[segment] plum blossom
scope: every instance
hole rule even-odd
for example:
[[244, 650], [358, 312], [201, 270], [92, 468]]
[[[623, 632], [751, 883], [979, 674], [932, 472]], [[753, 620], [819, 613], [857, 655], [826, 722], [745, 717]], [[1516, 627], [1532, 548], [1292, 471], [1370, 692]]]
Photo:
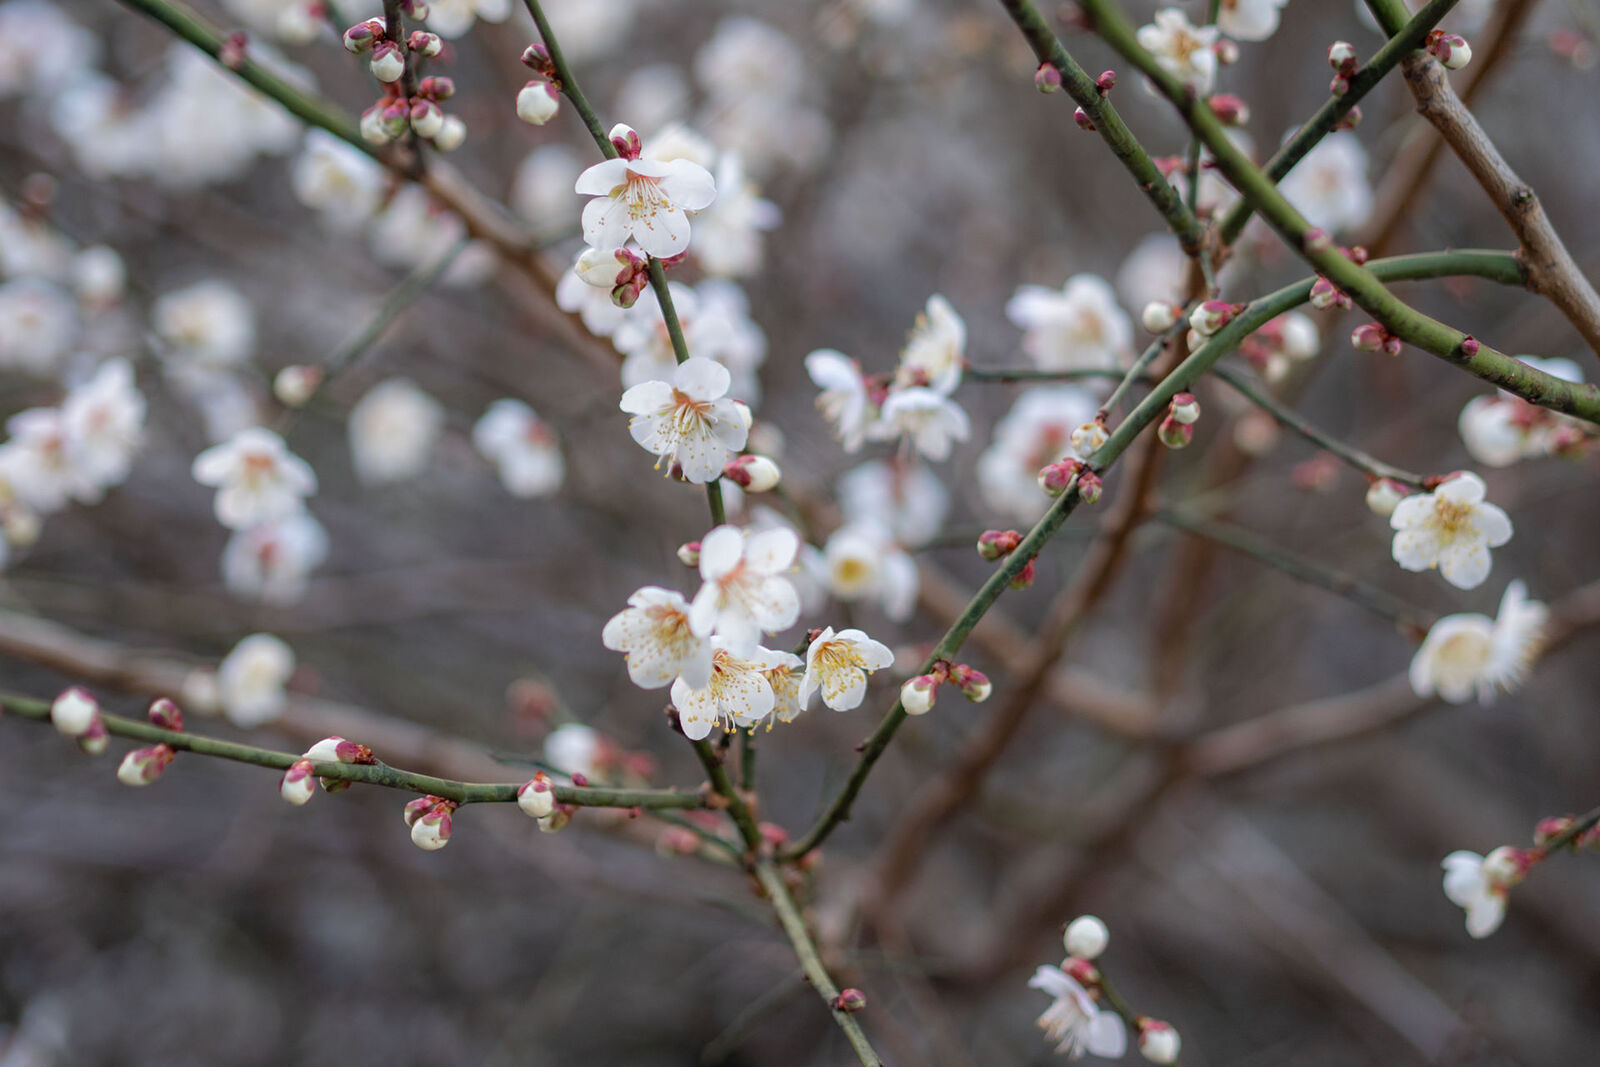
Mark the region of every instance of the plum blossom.
[[954, 441], [965, 441], [970, 435], [970, 421], [965, 411], [947, 396], [933, 389], [924, 387], [910, 387], [892, 390], [881, 407], [882, 425], [888, 436], [899, 436], [911, 447], [931, 460], [942, 461], [949, 457]]
[[558, 307], [570, 314], [579, 315], [586, 329], [596, 336], [609, 337], [628, 316], [628, 311], [613, 303], [609, 291], [590, 285], [577, 272], [575, 267], [569, 267], [558, 281], [555, 296]]
[[677, 709], [684, 734], [692, 740], [702, 740], [717, 725], [726, 729], [751, 727], [775, 712], [776, 700], [767, 672], [782, 668], [792, 668], [799, 660], [793, 654], [755, 646], [747, 655], [739, 655], [732, 649], [728, 640], [720, 636], [711, 638], [712, 659], [709, 682], [700, 688], [692, 688], [682, 676], [674, 681], [670, 693], [672, 703]]
[[1339, 131], [1326, 136], [1295, 166], [1279, 185], [1283, 193], [1313, 226], [1335, 233], [1358, 230], [1367, 220], [1373, 211], [1374, 195], [1367, 175], [1368, 157], [1356, 134], [1348, 131]]
[[221, 707], [227, 718], [240, 727], [255, 727], [278, 717], [287, 703], [286, 685], [294, 670], [296, 658], [287, 644], [271, 634], [257, 633], [242, 639], [219, 665], [216, 676]]
[[1038, 489], [1037, 473], [1044, 467], [1073, 455], [1070, 438], [1075, 430], [1093, 421], [1099, 403], [1092, 393], [1072, 385], [1037, 387], [1024, 392], [996, 426], [992, 444], [978, 459], [977, 474], [985, 502], [1008, 517], [1031, 522], [1044, 512], [1050, 499]]
[[426, 25], [429, 30], [444, 38], [453, 40], [466, 34], [478, 19], [494, 23], [502, 22], [509, 16], [511, 9], [510, 0], [429, 0], [427, 7]]
[[785, 575], [793, 567], [800, 539], [786, 527], [748, 533], [732, 526], [717, 526], [702, 539], [698, 566], [704, 583], [690, 605], [691, 629], [700, 636], [719, 635], [730, 652], [742, 656], [752, 655], [761, 633], [778, 633], [794, 625], [801, 606], [795, 587]]
[[1485, 856], [1465, 850], [1452, 851], [1442, 862], [1444, 870], [1443, 889], [1448, 899], [1466, 911], [1466, 929], [1474, 939], [1486, 938], [1498, 929], [1504, 918], [1510, 889], [1521, 881], [1531, 863], [1531, 853], [1504, 845]]
[[1187, 261], [1176, 241], [1169, 233], [1159, 232], [1148, 235], [1137, 244], [1117, 272], [1116, 281], [1117, 292], [1126, 306], [1142, 308], [1153, 302], [1172, 304], [1181, 298]]
[[516, 213], [541, 231], [553, 231], [569, 210], [573, 188], [578, 176], [584, 168], [579, 154], [568, 145], [556, 143], [541, 146], [531, 151], [519, 166], [514, 177], [509, 201]]
[[924, 386], [946, 397], [959, 385], [963, 370], [966, 341], [966, 324], [942, 295], [935, 294], [928, 299], [924, 312], [918, 315], [901, 355], [895, 375], [895, 382], [901, 386]]
[[[729, 390], [752, 404], [759, 400], [758, 368], [767, 356], [766, 334], [749, 318], [747, 297], [735, 283], [712, 278], [693, 288], [674, 281], [668, 287], [687, 349], [698, 357], [715, 360], [727, 367], [732, 377]], [[646, 289], [612, 332], [613, 345], [626, 356], [622, 366], [622, 385], [627, 389], [647, 381], [671, 379], [676, 367], [676, 353], [654, 289]]]
[[1084, 273], [1070, 277], [1059, 291], [1029, 284], [1019, 287], [1006, 306], [1006, 314], [1024, 333], [1023, 348], [1037, 367], [1046, 370], [1114, 370], [1125, 364], [1132, 341], [1132, 323], [1122, 310], [1110, 285], [1096, 275]]
[[76, 303], [67, 292], [54, 284], [38, 278], [21, 278], [0, 286], [0, 320], [6, 327], [0, 334], [0, 368], [12, 369], [40, 375], [50, 374], [72, 348], [80, 333], [80, 323]]
[[[1490, 467], [1505, 467], [1524, 459], [1551, 455], [1582, 439], [1588, 432], [1581, 423], [1566, 416], [1532, 404], [1502, 389], [1493, 395], [1474, 397], [1464, 408], [1458, 420], [1458, 429], [1464, 445], [1476, 461]], [[1583, 372], [1573, 361], [1561, 358], [1520, 357], [1522, 361], [1565, 381], [1583, 382]]]
[[805, 359], [806, 370], [813, 382], [822, 390], [816, 401], [816, 406], [826, 420], [832, 424], [845, 450], [852, 453], [858, 450], [878, 417], [866, 381], [857, 362], [834, 349], [821, 349], [811, 352]]
[[496, 465], [502, 485], [513, 496], [525, 499], [550, 495], [558, 491], [564, 481], [564, 461], [553, 430], [526, 404], [513, 398], [501, 398], [492, 403], [474, 426], [473, 443], [478, 452]]
[[1222, 0], [1217, 12], [1217, 25], [1222, 33], [1239, 40], [1248, 41], [1262, 41], [1271, 37], [1278, 27], [1281, 9], [1288, 0]]
[[306, 44], [314, 40], [323, 25], [323, 5], [317, 0], [225, 0], [224, 7], [244, 21], [254, 31], [274, 37], [287, 44]]
[[829, 592], [842, 601], [877, 601], [891, 621], [904, 621], [910, 617], [915, 607], [920, 578], [915, 562], [889, 535], [887, 528], [874, 521], [864, 520], [841, 527], [831, 535], [823, 551], [826, 584]]
[[1166, 8], [1155, 12], [1153, 23], [1142, 27], [1137, 31], [1138, 44], [1152, 54], [1161, 67], [1198, 94], [1205, 95], [1213, 90], [1217, 68], [1217, 58], [1213, 48], [1218, 39], [1219, 31], [1215, 26], [1197, 27], [1191, 24], [1186, 14], [1176, 8]]
[[221, 565], [224, 585], [235, 596], [281, 606], [298, 602], [306, 592], [311, 572], [325, 560], [328, 552], [328, 537], [321, 523], [304, 510], [238, 530], [230, 538], [224, 550]]
[[873, 460], [854, 468], [839, 478], [836, 494], [847, 525], [859, 522], [872, 522], [884, 527], [896, 542], [913, 547], [923, 545], [938, 534], [950, 505], [950, 495], [943, 482], [930, 466], [920, 462], [903, 462], [895, 460]]
[[1489, 549], [1503, 545], [1512, 537], [1512, 524], [1503, 510], [1485, 501], [1486, 486], [1479, 476], [1464, 471], [1443, 482], [1433, 492], [1410, 495], [1398, 503], [1389, 520], [1395, 532], [1392, 548], [1393, 558], [1407, 571], [1420, 571], [1437, 567], [1446, 581], [1460, 589], [1474, 589], [1486, 579], [1493, 565]]
[[1121, 1019], [1115, 1013], [1101, 1010], [1083, 986], [1059, 967], [1041, 965], [1028, 983], [1029, 988], [1039, 989], [1055, 999], [1037, 1020], [1037, 1025], [1044, 1030], [1048, 1040], [1056, 1044], [1056, 1051], [1077, 1059], [1087, 1053], [1106, 1058], [1120, 1058], [1126, 1049], [1126, 1033]]
[[98, 57], [99, 45], [96, 36], [67, 17], [58, 5], [47, 0], [10, 0], [0, 7], [0, 99], [27, 94], [46, 97], [86, 75]]
[[715, 276], [742, 277], [756, 273], [761, 268], [764, 252], [764, 233], [776, 228], [782, 220], [781, 212], [775, 204], [760, 197], [757, 186], [746, 177], [741, 156], [729, 150], [719, 157], [715, 178], [718, 199], [695, 220], [697, 238], [694, 252], [705, 273]]
[[151, 313], [152, 327], [169, 347], [162, 355], [171, 362], [194, 363], [215, 367], [238, 365], [248, 360], [254, 352], [256, 340], [254, 313], [249, 301], [231, 284], [217, 280], [208, 280], [165, 294], [156, 300]]
[[86, 503], [98, 502], [101, 490], [123, 483], [128, 476], [134, 455], [142, 443], [146, 405], [144, 397], [135, 386], [132, 367], [126, 359], [117, 358], [104, 363], [92, 377], [69, 392], [61, 407], [61, 428], [65, 441], [68, 462], [81, 482], [94, 487], [91, 492], [78, 498]]
[[407, 480], [421, 474], [444, 426], [445, 412], [439, 402], [407, 379], [390, 378], [373, 387], [352, 407], [348, 422], [348, 434], [353, 464], [359, 480], [365, 485], [383, 485]]
[[318, 212], [333, 231], [345, 233], [356, 231], [372, 219], [381, 205], [386, 183], [383, 167], [368, 155], [323, 130], [314, 128], [307, 131], [301, 153], [295, 160], [290, 172], [291, 184], [296, 196], [302, 203]]
[[693, 357], [676, 367], [673, 382], [649, 381], [628, 389], [621, 398], [620, 409], [634, 417], [630, 421], [630, 435], [648, 452], [657, 456], [657, 470], [665, 460], [680, 468], [684, 479], [700, 484], [716, 480], [731, 453], [744, 449], [751, 421], [748, 407], [725, 397], [732, 379], [727, 367], [705, 357]]
[[600, 779], [599, 769], [604, 751], [610, 744], [595, 729], [579, 723], [566, 723], [557, 727], [545, 738], [543, 749], [544, 761], [555, 769], [568, 775], [581, 775], [593, 780]]
[[858, 629], [846, 629], [837, 633], [829, 627], [822, 630], [809, 645], [805, 660], [805, 673], [800, 682], [798, 701], [802, 708], [808, 707], [812, 696], [820, 692], [825, 705], [840, 712], [858, 708], [866, 695], [868, 674], [893, 665], [894, 655], [890, 649]]
[[[604, 250], [619, 247], [632, 238], [649, 255], [665, 258], [683, 252], [689, 246], [690, 228], [687, 213], [707, 208], [715, 198], [716, 188], [711, 174], [703, 167], [684, 159], [664, 161], [638, 156], [609, 159], [584, 170], [575, 183], [575, 192], [595, 198], [586, 205], [581, 218], [585, 242]], [[637, 139], [632, 129], [620, 124], [611, 131], [612, 140]]]
[[272, 431], [257, 427], [248, 427], [228, 441], [211, 447], [198, 455], [192, 466], [192, 476], [202, 485], [218, 488], [214, 508], [218, 521], [231, 529], [243, 529], [292, 514], [301, 509], [303, 498], [314, 493], [317, 487], [316, 474], [306, 462], [288, 451], [283, 439]]
[[1549, 611], [1542, 603], [1526, 599], [1526, 589], [1522, 581], [1512, 581], [1505, 591], [1496, 620], [1477, 614], [1455, 614], [1438, 619], [1411, 662], [1409, 674], [1412, 687], [1419, 697], [1435, 696], [1454, 704], [1466, 703], [1475, 693], [1482, 704], [1491, 703], [1499, 691], [1509, 691], [1520, 685], [1539, 652]]
[[689, 605], [679, 592], [647, 585], [629, 597], [629, 607], [611, 618], [604, 627], [601, 640], [607, 649], [624, 652], [630, 679], [643, 690], [663, 688], [681, 676], [690, 689], [702, 689], [708, 684], [711, 662], [711, 646], [706, 637], [696, 634], [690, 620]]
[[32, 511], [46, 514], [62, 509], [72, 499], [88, 502], [99, 500], [101, 488], [74, 465], [67, 430], [59, 408], [34, 408], [22, 411], [7, 420], [6, 426], [10, 439], [0, 446], [0, 471], [20, 502]]

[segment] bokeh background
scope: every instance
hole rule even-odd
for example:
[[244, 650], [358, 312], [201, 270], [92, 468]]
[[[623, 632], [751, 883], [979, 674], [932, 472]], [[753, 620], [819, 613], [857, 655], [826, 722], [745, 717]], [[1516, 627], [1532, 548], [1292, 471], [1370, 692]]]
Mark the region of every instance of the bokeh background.
[[[807, 899], [837, 976], [869, 994], [862, 1022], [892, 1064], [1047, 1063], [1031, 969], [1059, 959], [1059, 925], [1091, 911], [1112, 927], [1107, 969], [1134, 1005], [1179, 1027], [1188, 1065], [1589, 1063], [1600, 1032], [1600, 873], [1587, 858], [1555, 860], [1516, 891], [1504, 930], [1473, 943], [1438, 885], [1443, 854], [1524, 841], [1538, 817], [1591, 807], [1599, 797], [1594, 461], [1542, 460], [1484, 474], [1517, 526], [1487, 585], [1469, 594], [1398, 568], [1353, 471], [1308, 479], [1309, 445], [1287, 436], [1248, 458], [1238, 452], [1234, 398], [1210, 385], [1197, 445], [1165, 457], [1157, 500], [1196, 504], [1431, 612], [1493, 611], [1505, 578], [1518, 577], [1573, 625], [1522, 689], [1484, 708], [1415, 701], [1402, 679], [1414, 645], [1359, 606], [1149, 523], [1107, 600], [1073, 639], [1056, 697], [1036, 709], [980, 793], [937, 836], [887, 924], [860, 920], [877, 853], [914, 791], [947, 764], [985, 712], [951, 697], [905, 729], [826, 852]], [[397, 795], [361, 788], [293, 810], [276, 798], [271, 772], [186, 756], [154, 787], [133, 793], [46, 728], [0, 718], [0, 1065], [55, 1064], [842, 1064], [850, 1059], [767, 912], [737, 872], [654, 850], [659, 827], [586, 813], [552, 836], [511, 810], [462, 811], [450, 849], [425, 855], [405, 840]], [[503, 265], [483, 285], [428, 288], [289, 434], [322, 480], [311, 507], [330, 532], [331, 555], [297, 606], [243, 604], [224, 589], [216, 566], [225, 538], [188, 466], [207, 441], [203, 421], [136, 344], [149, 435], [131, 478], [101, 505], [58, 514], [0, 582], [3, 689], [47, 696], [78, 677], [18, 636], [47, 619], [47, 646], [89, 637], [162, 663], [213, 663], [248, 632], [278, 633], [299, 656], [293, 722], [249, 735], [280, 748], [350, 707], [467, 742], [520, 779], [548, 724], [569, 717], [657, 760], [654, 783], [694, 786], [700, 769], [598, 633], [639, 584], [688, 582], [673, 550], [705, 529], [702, 495], [656, 476], [624, 432], [615, 367], [552, 327], [542, 300]], [[613, 3], [576, 67], [605, 117], [641, 67], [678, 72], [637, 95], [692, 119], [703, 100], [693, 61], [725, 17], [752, 15], [790, 37], [804, 61], [811, 159], [769, 165], [761, 190], [784, 211], [747, 293], [768, 342], [760, 417], [783, 431], [786, 485], [826, 530], [833, 481], [852, 464], [815, 411], [803, 355], [826, 345], [886, 371], [927, 296], [941, 291], [966, 319], [974, 364], [1023, 363], [1004, 304], [1016, 287], [1090, 270], [1111, 279], [1159, 220], [1099, 142], [1031, 84], [1033, 62], [998, 5], [973, 2]], [[282, 366], [327, 359], [406, 273], [375, 261], [366, 239], [328, 231], [289, 189], [289, 153], [265, 153], [225, 179], [177, 189], [156, 177], [94, 175], [36, 94], [0, 102], [0, 191], [10, 205], [47, 200], [49, 223], [81, 244], [110, 244], [127, 262], [130, 310], [199, 279], [226, 279], [248, 294], [257, 319], [256, 391]], [[1600, 170], [1593, 2], [1534, 4], [1474, 108], [1592, 278], [1600, 267], [1591, 175]], [[1455, 418], [1481, 384], [1411, 349], [1397, 359], [1351, 351], [1351, 314], [1319, 316], [1328, 340], [1300, 404], [1318, 424], [1407, 469], [1444, 472], [1469, 465]], [[511, 109], [532, 24], [521, 8], [452, 42], [457, 113], [472, 132], [452, 162], [491, 197], [514, 201], [516, 170], [532, 149], [565, 142], [586, 162], [593, 152], [570, 112], [535, 130]], [[1271, 41], [1245, 46], [1223, 85], [1247, 99], [1259, 156], [1325, 97], [1329, 42], [1379, 43], [1349, 3], [1293, 0]], [[881, 682], [856, 713], [816, 710], [760, 739], [765, 817], [799, 831], [842, 777], [894, 688]], [[372, 384], [399, 373], [443, 402], [450, 424], [425, 473], [400, 486], [366, 488], [352, 472], [343, 414]], [[956, 501], [938, 546], [918, 553], [925, 597], [962, 599], [987, 571], [967, 545], [992, 519], [975, 487], [975, 459], [1020, 386], [968, 383], [958, 395], [977, 431], [940, 470]], [[1477, 282], [1406, 285], [1418, 306], [1508, 351], [1594, 360], [1554, 309], [1531, 295]], [[569, 473], [555, 497], [514, 501], [470, 446], [471, 421], [499, 396], [526, 399], [558, 432]], [[1456, 162], [1445, 157], [1401, 217], [1389, 250], [1512, 246], [1511, 236]], [[165, 32], [111, 0], [57, 2], [99, 45], [98, 65], [138, 102], [162, 79]], [[1051, 545], [1032, 590], [1006, 596], [966, 657], [997, 680], [1084, 553], [1092, 512]], [[1374, 185], [1423, 132], [1398, 81], [1372, 93], [1360, 131]], [[373, 82], [328, 34], [287, 54], [352, 113], [368, 104]], [[1125, 73], [1115, 100], [1155, 153], [1181, 154], [1183, 130]], [[852, 619], [899, 647], [926, 646], [944, 630], [937, 608], [901, 625], [831, 603], [813, 625]], [[1228, 276], [1240, 300], [1301, 273], [1264, 244]], [[0, 381], [5, 414], [58, 399], [60, 386], [11, 374]], [[1177, 741], [1276, 715], [1287, 735], [1222, 735], [1208, 762]], [[580, 201], [530, 221], [569, 255]], [[1092, 72], [1117, 64], [1081, 33], [1067, 42]], [[136, 715], [140, 698], [100, 679], [109, 708]], [[203, 4], [208, 17], [237, 27], [241, 10]], [[1292, 728], [1309, 715], [1329, 740]]]

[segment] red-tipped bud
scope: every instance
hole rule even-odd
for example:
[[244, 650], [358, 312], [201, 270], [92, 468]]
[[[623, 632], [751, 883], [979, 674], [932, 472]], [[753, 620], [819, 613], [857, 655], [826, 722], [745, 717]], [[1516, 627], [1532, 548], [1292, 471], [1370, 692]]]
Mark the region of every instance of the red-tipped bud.
[[1037, 481], [1042, 491], [1052, 497], [1060, 497], [1067, 489], [1083, 467], [1082, 462], [1075, 458], [1068, 458], [1046, 466], [1038, 472]]
[[129, 786], [147, 785], [159, 778], [175, 757], [175, 750], [168, 745], [158, 744], [129, 752], [119, 766], [117, 773], [118, 780]]
[[1354, 46], [1347, 41], [1336, 41], [1328, 50], [1328, 61], [1333, 70], [1337, 73], [1348, 77], [1356, 72], [1359, 62], [1359, 58]]
[[1573, 816], [1562, 816], [1560, 817], [1547, 817], [1539, 821], [1534, 830], [1534, 842], [1541, 847], [1546, 845], [1553, 839], [1567, 832], [1575, 825], [1576, 821]]
[[677, 556], [684, 565], [691, 567], [698, 567], [702, 542], [694, 541], [681, 545], [677, 551]]
[[384, 39], [386, 28], [383, 20], [375, 18], [354, 25], [347, 29], [343, 36], [344, 47], [352, 53], [358, 54], [370, 51], [377, 42]]
[[1319, 276], [1310, 292], [1309, 301], [1312, 306], [1320, 310], [1327, 310], [1335, 308], [1350, 309], [1352, 305], [1351, 298], [1325, 277]]
[[1472, 55], [1471, 49], [1467, 41], [1460, 36], [1435, 29], [1428, 35], [1426, 47], [1448, 70], [1457, 70], [1464, 67], [1470, 62]]
[[1236, 64], [1239, 58], [1239, 51], [1236, 43], [1227, 38], [1220, 38], [1211, 46], [1217, 58], [1219, 65], [1226, 66]]
[[1352, 105], [1348, 110], [1336, 123], [1334, 127], [1335, 131], [1353, 130], [1361, 123], [1363, 115], [1359, 105]]
[[1086, 131], [1095, 131], [1096, 127], [1094, 123], [1087, 113], [1083, 108], [1079, 107], [1075, 109], [1073, 117], [1077, 126]]
[[1106, 70], [1099, 75], [1096, 80], [1096, 89], [1098, 94], [1103, 97], [1107, 96], [1116, 84], [1117, 76], [1115, 70]]
[[1046, 62], [1041, 64], [1037, 69], [1034, 78], [1035, 87], [1039, 91], [1046, 94], [1058, 92], [1062, 86], [1062, 76], [1060, 70], [1051, 63]]
[[865, 1009], [867, 1002], [866, 996], [860, 989], [848, 988], [841, 991], [830, 1004], [833, 1010], [845, 1013], [855, 1013]]
[[1191, 313], [1189, 321], [1191, 328], [1203, 337], [1210, 337], [1227, 325], [1242, 308], [1238, 305], [1219, 300], [1208, 300], [1199, 304]]
[[525, 84], [516, 97], [516, 112], [519, 119], [532, 125], [541, 126], [549, 122], [559, 111], [559, 93], [551, 82], [540, 80], [531, 80]]
[[1092, 989], [1100, 984], [1100, 974], [1097, 968], [1090, 960], [1079, 957], [1069, 957], [1061, 966], [1062, 971], [1086, 988]]
[[992, 682], [983, 672], [964, 664], [957, 664], [950, 668], [948, 674], [949, 681], [958, 688], [969, 701], [982, 704], [992, 694]]
[[181, 733], [185, 727], [182, 712], [178, 705], [170, 699], [164, 697], [156, 699], [149, 707], [147, 714], [150, 722], [159, 727]]
[[547, 48], [541, 43], [535, 43], [529, 45], [521, 55], [521, 62], [536, 72], [547, 77], [553, 77], [555, 73], [554, 66]]
[[609, 134], [609, 138], [612, 144], [622, 158], [630, 160], [635, 160], [639, 158], [642, 152], [642, 143], [636, 131], [624, 124], [618, 123], [612, 129]]
[[442, 41], [435, 33], [418, 30], [412, 32], [408, 39], [408, 48], [413, 51], [425, 57], [433, 57], [439, 55], [442, 50]]
[[987, 561], [994, 562], [1007, 556], [1019, 546], [1023, 537], [1017, 530], [986, 530], [977, 540], [977, 550], [980, 556]]
[[248, 39], [244, 32], [235, 32], [225, 37], [218, 48], [217, 61], [229, 70], [238, 71], [244, 67], [249, 57], [247, 53]]
[[540, 772], [519, 788], [517, 795], [517, 806], [526, 814], [535, 819], [541, 819], [550, 815], [555, 807], [555, 796], [553, 787], [547, 775]]
[[419, 137], [430, 139], [440, 131], [444, 122], [444, 114], [437, 104], [427, 99], [418, 98], [412, 105], [409, 112], [409, 122], [412, 129]]
[[398, 81], [404, 72], [405, 62], [395, 42], [385, 40], [375, 45], [369, 68], [374, 77], [385, 83], [393, 83]]
[[1169, 405], [1169, 416], [1182, 425], [1192, 425], [1198, 421], [1201, 413], [1199, 404], [1193, 394], [1185, 392], [1174, 395]]
[[1250, 113], [1247, 105], [1241, 97], [1231, 94], [1215, 94], [1208, 99], [1207, 103], [1219, 120], [1228, 126], [1241, 126], [1248, 123]]
[[1311, 228], [1304, 236], [1302, 244], [1305, 251], [1312, 254], [1320, 254], [1331, 250], [1336, 247], [1330, 235], [1326, 230], [1319, 228]]
[[1035, 559], [1029, 559], [1022, 569], [1009, 583], [1009, 587], [1014, 590], [1020, 590], [1028, 588], [1035, 582]]
[[1080, 500], [1087, 504], [1095, 504], [1100, 500], [1103, 494], [1103, 482], [1100, 476], [1092, 470], [1086, 469], [1080, 473], [1078, 481], [1078, 492]]
[[746, 454], [734, 458], [725, 465], [723, 476], [749, 492], [760, 493], [769, 491], [777, 486], [782, 478], [780, 468], [770, 459], [763, 456]]
[[1481, 347], [1479, 342], [1470, 335], [1466, 335], [1460, 343], [1459, 347], [1461, 352], [1469, 359], [1475, 357], [1478, 353]]
[[1341, 97], [1346, 95], [1349, 91], [1350, 86], [1348, 79], [1341, 75], [1337, 75], [1330, 81], [1329, 88], [1330, 94], [1336, 97]]
[[307, 804], [314, 794], [316, 785], [316, 779], [312, 762], [302, 758], [291, 765], [280, 780], [280, 796], [288, 803], [297, 806]]
[[1390, 479], [1376, 479], [1369, 487], [1365, 498], [1367, 506], [1376, 514], [1385, 517], [1391, 516], [1397, 505], [1408, 493], [1407, 487]]
[[[431, 798], [436, 802], [410, 821], [412, 842], [425, 851], [433, 851], [443, 848], [449, 841], [453, 826], [452, 814], [455, 809], [455, 803]], [[407, 804], [408, 819], [411, 807]]]
[[86, 731], [76, 737], [76, 741], [81, 750], [91, 756], [97, 756], [103, 753], [109, 745], [109, 734], [101, 717], [97, 714]]
[[1194, 432], [1194, 425], [1180, 423], [1169, 414], [1163, 419], [1158, 428], [1158, 437], [1162, 444], [1169, 448], [1176, 449], [1186, 448], [1192, 441]]
[[1136, 1022], [1138, 1033], [1138, 1046], [1145, 1059], [1153, 1064], [1166, 1065], [1176, 1063], [1181, 1050], [1181, 1040], [1177, 1031], [1169, 1023], [1141, 1016]]
[[455, 90], [453, 79], [446, 76], [431, 76], [421, 80], [418, 86], [417, 94], [435, 101], [444, 101], [454, 96]]
[[1382, 349], [1389, 336], [1388, 331], [1381, 325], [1377, 323], [1365, 323], [1352, 330], [1351, 339], [1352, 346], [1359, 350], [1375, 352]]

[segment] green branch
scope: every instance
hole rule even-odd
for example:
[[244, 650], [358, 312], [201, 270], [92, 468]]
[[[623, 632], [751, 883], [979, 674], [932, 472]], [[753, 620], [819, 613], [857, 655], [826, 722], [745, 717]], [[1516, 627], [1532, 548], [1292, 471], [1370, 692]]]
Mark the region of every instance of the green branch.
[[[521, 783], [467, 783], [407, 771], [384, 764], [319, 763], [314, 764], [317, 777], [381, 786], [421, 794], [430, 794], [463, 803], [515, 803]], [[152, 744], [165, 744], [176, 750], [285, 771], [304, 757], [296, 754], [276, 751], [186, 732], [168, 730], [146, 722], [100, 712], [108, 734]], [[707, 808], [706, 798], [699, 792], [686, 793], [660, 790], [622, 790], [551, 783], [557, 802], [578, 806], [653, 809]], [[0, 694], [5, 714], [40, 722], [50, 722], [50, 702], [19, 695]]]
[[1133, 27], [1110, 0], [1083, 0], [1085, 9], [1095, 18], [1097, 30], [1110, 46], [1140, 69], [1174, 105], [1194, 132], [1206, 142], [1220, 171], [1289, 245], [1393, 335], [1537, 405], [1600, 425], [1600, 386], [1569, 383], [1536, 369], [1412, 308], [1393, 295], [1373, 272], [1347, 258], [1324, 233], [1313, 241], [1314, 229], [1259, 168], [1228, 139], [1224, 126], [1205, 103], [1195, 98], [1183, 83], [1163, 69], [1137, 41]]

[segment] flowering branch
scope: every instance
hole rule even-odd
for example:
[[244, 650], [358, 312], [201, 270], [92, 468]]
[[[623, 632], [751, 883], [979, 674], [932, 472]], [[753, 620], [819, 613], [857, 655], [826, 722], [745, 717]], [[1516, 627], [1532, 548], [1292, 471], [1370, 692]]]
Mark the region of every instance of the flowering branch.
[[[1326, 136], [1337, 128], [1362, 98], [1386, 76], [1401, 59], [1418, 49], [1429, 32], [1460, 0], [1432, 0], [1397, 30], [1387, 30], [1393, 34], [1383, 47], [1346, 79], [1348, 89], [1341, 95], [1332, 95], [1274, 154], [1262, 168], [1273, 182], [1280, 181]], [[1231, 246], [1256, 210], [1249, 199], [1242, 199], [1231, 208], [1218, 225], [1218, 241], [1224, 247]]]
[[[380, 763], [315, 762], [314, 770], [316, 777], [369, 784], [443, 798], [459, 803], [515, 803], [521, 783], [469, 783], [406, 771]], [[169, 747], [178, 750], [285, 771], [305, 757], [170, 729], [102, 712], [100, 718], [109, 734]], [[688, 809], [708, 807], [703, 793], [654, 790], [621, 790], [550, 783], [557, 802], [577, 806], [652, 809]], [[50, 722], [51, 703], [11, 694], [0, 694], [4, 713], [35, 721]]]
[[1379, 461], [1367, 453], [1318, 429], [1296, 411], [1274, 398], [1268, 390], [1260, 386], [1244, 371], [1225, 364], [1219, 364], [1212, 370], [1215, 375], [1286, 428], [1339, 458], [1351, 466], [1377, 479], [1388, 479], [1418, 489], [1424, 488], [1424, 477]]
[[1391, 293], [1375, 274], [1348, 258], [1323, 231], [1315, 230], [1257, 166], [1227, 136], [1224, 126], [1205, 102], [1196, 98], [1181, 81], [1164, 69], [1137, 40], [1132, 26], [1110, 0], [1083, 0], [1102, 38], [1150, 79], [1208, 146], [1220, 171], [1282, 237], [1336, 287], [1346, 293], [1391, 334], [1535, 404], [1600, 424], [1600, 386], [1570, 384], [1538, 370], [1406, 305]]
[[1187, 254], [1193, 256], [1198, 254], [1205, 241], [1204, 227], [1155, 164], [1148, 152], [1133, 135], [1109, 100], [1109, 88], [1102, 93], [1100, 85], [1083, 70], [1065, 49], [1042, 15], [1030, 0], [999, 0], [1029, 43], [1040, 63], [1049, 65], [1059, 73], [1061, 86], [1082, 110], [1093, 127], [1134, 178], [1146, 196], [1161, 214]]

